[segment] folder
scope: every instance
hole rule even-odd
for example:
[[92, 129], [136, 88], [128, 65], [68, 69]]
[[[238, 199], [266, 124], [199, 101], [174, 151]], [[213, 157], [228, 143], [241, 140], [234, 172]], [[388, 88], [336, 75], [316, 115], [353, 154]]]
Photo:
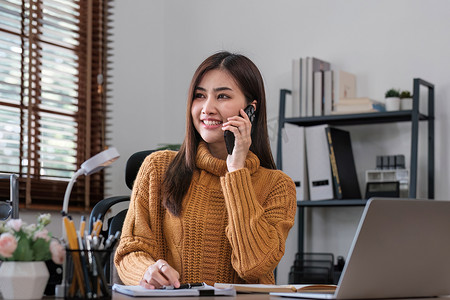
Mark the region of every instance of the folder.
[[288, 123], [285, 123], [284, 130], [282, 152], [282, 166], [283, 170], [294, 182], [296, 186], [297, 200], [303, 201], [309, 199], [307, 173], [306, 155], [305, 144], [305, 128], [303, 127]]
[[348, 131], [327, 126], [326, 131], [328, 143], [328, 147], [332, 169], [333, 179], [333, 184], [335, 192], [335, 198], [340, 199], [361, 199], [361, 195], [356, 170], [352, 148], [350, 134]]
[[325, 129], [329, 126], [325, 124], [323, 125], [313, 126], [305, 128], [306, 144], [306, 151], [308, 171], [310, 199], [312, 200], [320, 200], [333, 199], [333, 190], [332, 177], [327, 138]]

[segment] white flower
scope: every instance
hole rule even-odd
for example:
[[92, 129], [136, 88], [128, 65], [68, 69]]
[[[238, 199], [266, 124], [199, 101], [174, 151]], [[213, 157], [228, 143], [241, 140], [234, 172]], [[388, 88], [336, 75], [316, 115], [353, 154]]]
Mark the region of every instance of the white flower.
[[23, 226], [22, 231], [23, 229], [23, 231], [28, 237], [32, 237], [37, 228], [36, 224], [28, 224], [30, 225]]
[[38, 218], [38, 223], [42, 225], [43, 227], [49, 224], [50, 224], [51, 220], [51, 216], [48, 212], [47, 214], [41, 214]]
[[12, 229], [17, 232], [19, 232], [22, 226], [23, 225], [24, 225], [23, 221], [20, 219], [10, 219], [6, 224], [6, 226]]

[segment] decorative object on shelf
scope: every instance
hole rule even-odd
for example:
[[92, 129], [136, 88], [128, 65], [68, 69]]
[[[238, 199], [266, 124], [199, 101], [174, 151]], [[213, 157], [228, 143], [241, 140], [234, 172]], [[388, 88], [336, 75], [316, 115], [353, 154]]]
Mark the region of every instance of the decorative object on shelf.
[[42, 298], [49, 276], [49, 273], [45, 261], [51, 259], [57, 264], [62, 264], [65, 256], [64, 248], [56, 239], [52, 239], [51, 234], [44, 228], [49, 224], [51, 219], [50, 214], [42, 214], [37, 218], [38, 224], [27, 224], [20, 219], [12, 219], [6, 222], [0, 222], [0, 258], [3, 262], [0, 266], [0, 290], [4, 299], [38, 299]]
[[400, 109], [400, 93], [398, 89], [390, 88], [385, 94], [385, 99], [386, 111], [395, 111]]
[[412, 110], [413, 102], [413, 97], [410, 91], [405, 90], [401, 92], [399, 98], [400, 96], [400, 109], [403, 110]]

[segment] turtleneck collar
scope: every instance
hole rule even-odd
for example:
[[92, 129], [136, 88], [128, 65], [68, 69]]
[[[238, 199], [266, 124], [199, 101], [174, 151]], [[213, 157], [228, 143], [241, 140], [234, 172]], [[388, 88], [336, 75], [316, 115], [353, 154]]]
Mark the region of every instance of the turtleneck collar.
[[[196, 157], [196, 164], [197, 168], [205, 170], [217, 176], [224, 176], [227, 172], [227, 168], [226, 161], [215, 157], [211, 154], [205, 141], [201, 141], [199, 144]], [[260, 162], [257, 156], [253, 152], [249, 151], [245, 162], [245, 166], [250, 172], [252, 175], [259, 168]]]

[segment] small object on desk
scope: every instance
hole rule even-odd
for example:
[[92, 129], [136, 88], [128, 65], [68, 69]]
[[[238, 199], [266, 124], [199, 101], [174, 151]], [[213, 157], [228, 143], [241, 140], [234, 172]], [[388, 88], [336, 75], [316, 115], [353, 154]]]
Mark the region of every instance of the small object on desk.
[[182, 284], [177, 288], [175, 288], [175, 287], [171, 285], [167, 286], [163, 286], [162, 289], [172, 289], [170, 290], [177, 289], [189, 289], [193, 288], [204, 287], [205, 285], [205, 283], [184, 283], [186, 284]]

